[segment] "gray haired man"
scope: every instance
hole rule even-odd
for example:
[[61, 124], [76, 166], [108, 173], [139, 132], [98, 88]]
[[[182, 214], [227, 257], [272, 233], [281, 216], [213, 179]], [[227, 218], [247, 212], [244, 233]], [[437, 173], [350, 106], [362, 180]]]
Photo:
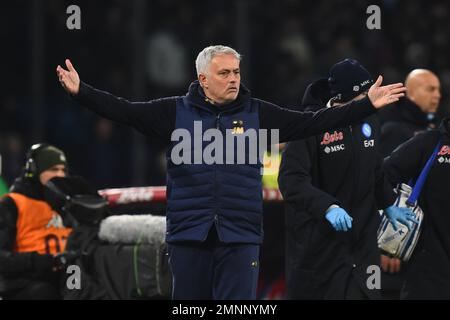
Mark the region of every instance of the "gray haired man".
[[[259, 249], [263, 238], [262, 211], [261, 161], [259, 157], [255, 163], [247, 160], [251, 157], [253, 148], [264, 134], [237, 147], [223, 136], [232, 133], [232, 142], [249, 131], [263, 132], [274, 131], [281, 142], [304, 138], [337, 127], [345, 126], [363, 119], [385, 105], [396, 101], [403, 96], [405, 89], [401, 83], [381, 87], [381, 75], [370, 89], [367, 98], [336, 108], [326, 108], [314, 113], [289, 111], [271, 103], [250, 97], [250, 91], [241, 83], [240, 68], [241, 56], [232, 48], [220, 45], [205, 48], [199, 53], [196, 62], [198, 80], [192, 82], [186, 95], [152, 100], [145, 102], [132, 102], [93, 88], [82, 82], [70, 61], [66, 60], [67, 70], [57, 66], [58, 78], [65, 90], [73, 96], [76, 101], [102, 116], [133, 127], [144, 134], [159, 138], [168, 145], [167, 158], [167, 227], [166, 240], [169, 245], [170, 264], [173, 275], [173, 299], [255, 299], [259, 264]], [[205, 161], [204, 155], [214, 155], [214, 161]], [[183, 139], [188, 136], [194, 137], [193, 142]], [[241, 156], [247, 161], [234, 161]], [[200, 134], [202, 140], [194, 139]]]

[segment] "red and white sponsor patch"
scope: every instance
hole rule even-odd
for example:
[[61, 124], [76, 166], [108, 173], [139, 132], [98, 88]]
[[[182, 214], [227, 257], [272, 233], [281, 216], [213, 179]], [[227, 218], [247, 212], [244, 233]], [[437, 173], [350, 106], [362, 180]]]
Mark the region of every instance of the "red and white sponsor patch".
[[439, 156], [444, 155], [450, 155], [450, 147], [446, 145], [443, 145], [440, 150], [438, 154]]
[[343, 132], [341, 132], [333, 131], [335, 132], [331, 134], [328, 132], [325, 133], [322, 140], [321, 145], [327, 145], [334, 142], [343, 140], [344, 138]]

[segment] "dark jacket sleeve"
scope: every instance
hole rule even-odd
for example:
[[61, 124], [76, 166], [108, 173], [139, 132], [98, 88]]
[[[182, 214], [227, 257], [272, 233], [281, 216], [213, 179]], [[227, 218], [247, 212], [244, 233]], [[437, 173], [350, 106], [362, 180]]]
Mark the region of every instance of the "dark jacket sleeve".
[[375, 112], [377, 110], [372, 105], [368, 97], [358, 101], [353, 101], [345, 105], [337, 107], [324, 108], [316, 112], [303, 112], [285, 109], [265, 101], [260, 100], [260, 107], [259, 111], [260, 121], [260, 128], [265, 129], [280, 129], [279, 141], [283, 142], [302, 139], [314, 135], [319, 134], [331, 129], [342, 127], [359, 122]]
[[175, 128], [176, 102], [177, 97], [173, 97], [157, 99], [144, 102], [131, 102], [123, 98], [117, 97], [107, 92], [96, 89], [87, 84], [80, 82], [80, 92], [72, 98], [77, 102], [98, 114], [99, 115], [114, 121], [133, 127], [142, 133], [149, 136], [153, 136], [161, 139], [165, 142], [169, 142], [172, 132]]
[[16, 234], [17, 212], [17, 208], [13, 199], [5, 195], [0, 201], [0, 250], [12, 251], [15, 243]]
[[313, 138], [310, 139], [290, 142], [283, 153], [281, 162], [278, 180], [280, 190], [285, 201], [299, 211], [305, 211], [311, 214], [315, 219], [323, 219], [328, 208], [333, 204], [340, 204], [337, 199], [312, 185], [311, 171], [315, 161], [314, 152], [315, 148]]
[[31, 269], [32, 259], [32, 255], [27, 253], [21, 254], [14, 254], [13, 252], [16, 236], [17, 208], [14, 202], [14, 200], [6, 196], [0, 200], [0, 273], [3, 275], [8, 276], [22, 273]]
[[429, 157], [431, 153], [424, 151], [426, 145], [434, 143], [426, 140], [427, 132], [422, 132], [410, 139], [400, 146], [388, 157], [384, 159], [383, 168], [391, 184], [395, 186], [399, 183], [408, 183], [410, 179], [416, 179], [420, 172], [425, 162], [424, 157]]
[[379, 210], [386, 209], [394, 203], [396, 196], [393, 190], [394, 186], [390, 183], [383, 169], [383, 159], [381, 154], [377, 153], [377, 162], [375, 170], [375, 195], [377, 203], [377, 207]]
[[379, 117], [373, 117], [373, 125], [377, 128], [376, 132], [378, 132], [376, 139], [376, 156], [375, 179], [375, 196], [377, 204], [377, 208], [380, 210], [385, 209], [392, 205], [394, 203], [396, 196], [393, 190], [394, 187], [389, 181], [386, 174], [383, 169], [383, 157], [381, 152], [380, 139], [380, 124]]
[[7, 277], [17, 277], [21, 276], [36, 277], [41, 277], [51, 272], [52, 264], [52, 259], [50, 255], [41, 255], [35, 252], [23, 253], [16, 253], [13, 251], [15, 243], [16, 235], [17, 209], [13, 199], [6, 196], [0, 200], [0, 275]]

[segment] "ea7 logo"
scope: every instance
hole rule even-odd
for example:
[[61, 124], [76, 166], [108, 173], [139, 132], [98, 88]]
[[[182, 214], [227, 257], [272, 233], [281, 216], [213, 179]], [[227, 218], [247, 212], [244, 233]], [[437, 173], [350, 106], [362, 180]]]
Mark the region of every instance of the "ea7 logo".
[[324, 148], [324, 152], [328, 154], [334, 152], [345, 150], [345, 145], [343, 144], [339, 144], [341, 145], [328, 146]]
[[368, 148], [369, 147], [374, 147], [374, 139], [370, 139], [372, 140], [364, 140], [364, 147]]

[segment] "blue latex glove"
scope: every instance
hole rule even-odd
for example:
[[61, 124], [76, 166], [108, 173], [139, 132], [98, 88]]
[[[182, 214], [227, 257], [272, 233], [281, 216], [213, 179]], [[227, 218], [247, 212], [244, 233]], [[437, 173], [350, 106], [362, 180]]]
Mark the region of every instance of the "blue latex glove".
[[341, 208], [336, 206], [337, 207], [332, 207], [328, 209], [326, 214], [325, 216], [326, 218], [330, 223], [336, 231], [347, 231], [351, 229], [352, 227], [352, 218], [345, 210]]
[[416, 223], [420, 222], [418, 220], [414, 218], [414, 215], [411, 209], [409, 208], [402, 207], [398, 207], [394, 205], [393, 205], [384, 210], [389, 220], [393, 226], [394, 230], [397, 230], [397, 222], [399, 222], [407, 226], [409, 230], [412, 228], [411, 222]]

